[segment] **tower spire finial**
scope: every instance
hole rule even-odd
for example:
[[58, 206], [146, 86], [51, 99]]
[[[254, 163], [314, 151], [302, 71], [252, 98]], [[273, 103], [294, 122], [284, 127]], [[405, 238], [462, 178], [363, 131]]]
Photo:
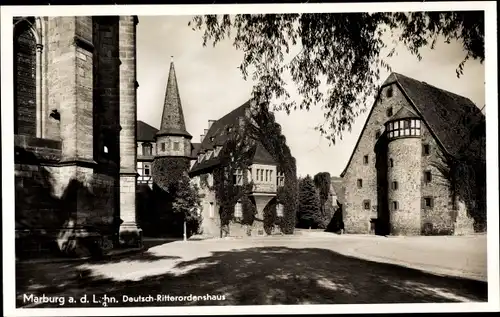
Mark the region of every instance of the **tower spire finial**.
[[174, 60], [174, 57], [175, 56], [171, 55], [171, 60], [172, 64]]

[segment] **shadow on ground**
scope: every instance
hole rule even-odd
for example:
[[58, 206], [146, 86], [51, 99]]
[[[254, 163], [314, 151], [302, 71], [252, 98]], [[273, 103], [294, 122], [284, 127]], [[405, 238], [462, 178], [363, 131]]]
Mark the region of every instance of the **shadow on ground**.
[[[33, 294], [49, 296], [73, 296], [77, 299], [85, 295], [100, 298], [105, 295], [115, 297], [119, 302], [108, 306], [167, 306], [190, 305], [247, 305], [270, 304], [403, 303], [431, 303], [477, 301], [487, 301], [487, 283], [447, 277], [441, 277], [402, 267], [356, 259], [328, 250], [314, 248], [294, 249], [283, 247], [262, 247], [220, 252], [215, 252], [210, 256], [177, 263], [176, 268], [182, 270], [183, 274], [166, 273], [161, 275], [146, 277], [138, 281], [114, 281], [108, 278], [93, 276], [89, 270], [79, 270], [75, 264], [63, 263], [42, 264], [33, 266], [26, 264], [18, 264], [16, 273], [17, 281], [17, 307], [26, 306], [23, 302], [23, 294]], [[145, 296], [152, 295], [155, 299], [158, 294], [181, 295], [225, 295], [225, 301], [156, 301], [145, 303], [122, 303], [122, 295], [135, 296]], [[162, 259], [146, 252], [133, 259], [127, 259], [153, 262]], [[36, 307], [58, 307], [57, 303], [37, 305]], [[91, 303], [85, 305], [78, 302], [73, 306], [96, 306]], [[65, 306], [71, 306], [66, 300]]]

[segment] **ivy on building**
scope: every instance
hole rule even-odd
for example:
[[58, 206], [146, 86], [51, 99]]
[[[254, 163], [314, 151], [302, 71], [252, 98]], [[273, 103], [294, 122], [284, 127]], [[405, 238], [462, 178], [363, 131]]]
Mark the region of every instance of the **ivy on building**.
[[[221, 223], [222, 236], [229, 234], [229, 225], [231, 221], [237, 221], [234, 217], [235, 204], [239, 201], [242, 207], [242, 218], [239, 222], [244, 225], [252, 225], [257, 211], [255, 202], [250, 195], [253, 189], [253, 182], [249, 181], [248, 174], [255, 152], [257, 143], [260, 142], [278, 164], [278, 172], [283, 172], [285, 177], [284, 187], [278, 188], [276, 198], [269, 203], [264, 211], [264, 225], [266, 232], [273, 224], [279, 224], [283, 233], [292, 235], [295, 225], [296, 212], [298, 204], [296, 168], [295, 158], [293, 158], [285, 138], [282, 134], [281, 127], [275, 120], [274, 116], [268, 109], [267, 105], [252, 106], [249, 117], [242, 119], [225, 142], [219, 155], [220, 163], [213, 171], [213, 186], [208, 185], [208, 174], [200, 175], [200, 186], [208, 187], [215, 192], [216, 200], [219, 206], [219, 212]], [[277, 223], [275, 212], [277, 202], [284, 204], [284, 218]], [[237, 185], [234, 181], [234, 175], [237, 170], [241, 170], [243, 177], [243, 184]]]
[[254, 139], [260, 141], [264, 147], [278, 164], [277, 171], [284, 174], [285, 178], [284, 186], [277, 189], [276, 203], [281, 203], [284, 207], [284, 213], [283, 218], [279, 224], [283, 233], [288, 234], [293, 234], [295, 226], [296, 216], [298, 205], [298, 185], [296, 169], [296, 161], [291, 152], [286, 142], [286, 139], [282, 132], [281, 126], [276, 122], [274, 114], [270, 112], [268, 103], [256, 103], [251, 109], [250, 118], [247, 122], [246, 126], [249, 134]]

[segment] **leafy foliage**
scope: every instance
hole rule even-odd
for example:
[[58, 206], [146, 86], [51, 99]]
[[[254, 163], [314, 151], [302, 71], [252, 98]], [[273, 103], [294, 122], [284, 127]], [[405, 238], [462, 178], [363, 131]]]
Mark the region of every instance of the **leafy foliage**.
[[299, 225], [306, 228], [311, 227], [316, 227], [321, 222], [321, 218], [320, 203], [319, 194], [315, 187], [313, 180], [309, 175], [299, 180], [299, 211], [298, 215]]
[[331, 177], [329, 173], [327, 172], [321, 172], [317, 174], [316, 174], [313, 179], [315, 185], [319, 192], [320, 198], [320, 203], [322, 207], [325, 204], [329, 197], [330, 191]]
[[[229, 233], [229, 223], [234, 217], [234, 207], [237, 202], [241, 200], [243, 216], [242, 223], [247, 224], [252, 224], [256, 210], [252, 202], [248, 200], [248, 196], [251, 192], [253, 187], [253, 183], [248, 181], [246, 175], [247, 170], [250, 165], [253, 154], [252, 148], [253, 142], [244, 132], [241, 127], [237, 127], [226, 141], [219, 154], [220, 158], [220, 164], [214, 169], [213, 174], [214, 179], [212, 188], [215, 192], [215, 197], [219, 206], [219, 213], [223, 232]], [[243, 184], [239, 185], [235, 184], [233, 176], [237, 170], [243, 171]]]
[[293, 234], [298, 206], [298, 187], [296, 171], [296, 161], [291, 152], [286, 142], [286, 138], [282, 133], [281, 126], [276, 122], [274, 114], [270, 110], [267, 102], [261, 103], [254, 103], [251, 109], [250, 117], [245, 124], [247, 133], [260, 142], [278, 164], [277, 171], [284, 174], [285, 179], [284, 186], [277, 189], [277, 202], [284, 204], [284, 215], [280, 225], [281, 229], [284, 234]]
[[[301, 109], [309, 110], [313, 106], [321, 106], [324, 111], [325, 122], [316, 128], [334, 144], [346, 129], [350, 130], [355, 118], [366, 109], [367, 100], [378, 91], [377, 84], [380, 78], [380, 68], [391, 70], [387, 59], [394, 55], [396, 46], [401, 43], [420, 60], [422, 47], [433, 48], [440, 37], [446, 42], [460, 41], [465, 52], [464, 58], [457, 67], [457, 76], [462, 75], [465, 63], [470, 59], [484, 60], [484, 11], [458, 11], [454, 12], [368, 13], [330, 13], [227, 15], [219, 16], [213, 15], [195, 16], [189, 24], [194, 30], [203, 30], [203, 46], [212, 41], [214, 46], [225, 39], [233, 38], [233, 46], [245, 53], [239, 69], [245, 79], [251, 77], [256, 83], [253, 90], [254, 101], [274, 101], [273, 109], [287, 111]], [[293, 100], [286, 86], [287, 76], [291, 77], [301, 97], [300, 101]]]
[[432, 165], [440, 171], [442, 177], [446, 180], [455, 199], [463, 201], [467, 209], [468, 215], [474, 219], [474, 230], [478, 232], [486, 231], [486, 168], [485, 145], [485, 117], [481, 115], [479, 119], [471, 123], [470, 128], [471, 133], [469, 136], [468, 142], [464, 142], [462, 147], [456, 156], [454, 156], [444, 153], [440, 153]]
[[168, 192], [171, 185], [175, 183], [179, 180], [186, 176], [190, 166], [189, 159], [180, 157], [158, 157], [153, 161], [152, 168], [152, 172], [154, 184], [160, 189], [164, 191]]

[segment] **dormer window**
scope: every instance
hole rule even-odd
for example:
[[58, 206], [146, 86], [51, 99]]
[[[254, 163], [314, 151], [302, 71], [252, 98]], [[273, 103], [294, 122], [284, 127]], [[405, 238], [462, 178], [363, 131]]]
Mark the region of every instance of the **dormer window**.
[[214, 139], [213, 135], [211, 138], [210, 136], [210, 141], [213, 142], [214, 142], [215, 137]]
[[227, 131], [228, 133], [232, 132], [232, 127], [227, 127]]
[[219, 154], [222, 148], [222, 146], [218, 146], [215, 148], [214, 155], [216, 158]]
[[208, 150], [207, 155], [206, 153], [207, 159], [207, 160], [210, 159], [213, 153], [213, 150]]

